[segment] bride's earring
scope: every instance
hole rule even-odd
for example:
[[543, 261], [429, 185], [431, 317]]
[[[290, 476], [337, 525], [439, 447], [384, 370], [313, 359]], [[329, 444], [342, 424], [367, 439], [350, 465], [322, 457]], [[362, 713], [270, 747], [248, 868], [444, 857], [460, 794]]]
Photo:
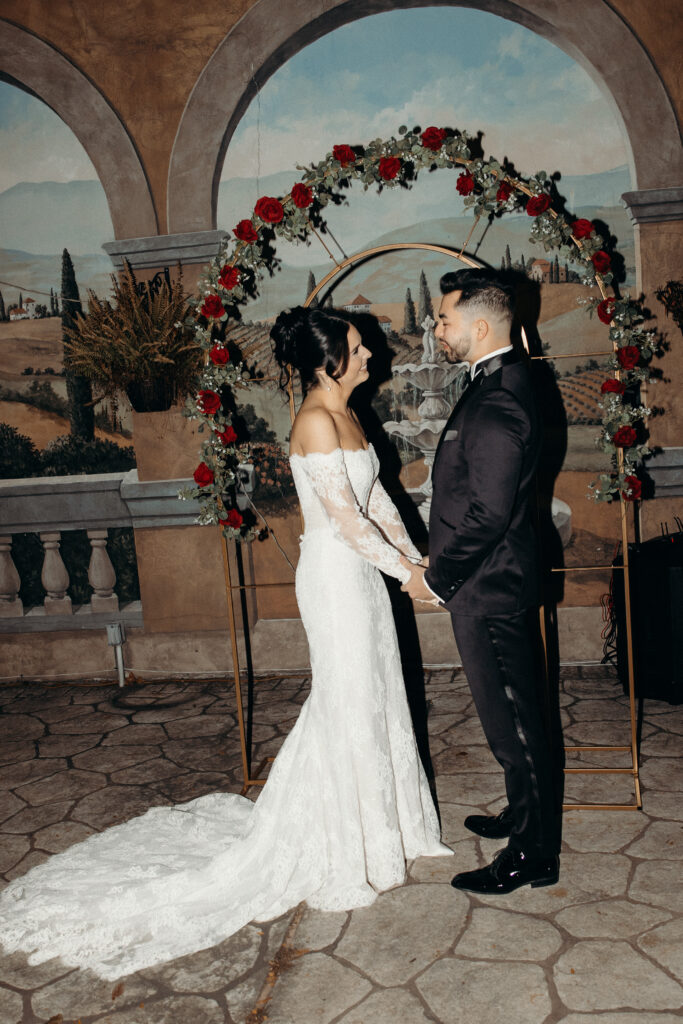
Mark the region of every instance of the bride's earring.
[[324, 378], [321, 374], [319, 377], [319, 381], [320, 385], [324, 387], [327, 392], [331, 392], [331, 386], [330, 384], [326, 384]]

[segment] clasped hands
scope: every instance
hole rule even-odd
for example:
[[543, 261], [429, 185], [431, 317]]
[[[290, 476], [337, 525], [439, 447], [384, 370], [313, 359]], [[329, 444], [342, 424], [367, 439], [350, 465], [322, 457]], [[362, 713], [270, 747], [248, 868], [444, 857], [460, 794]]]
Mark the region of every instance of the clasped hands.
[[428, 558], [423, 559], [420, 563], [416, 564], [409, 561], [405, 556], [401, 556], [400, 561], [402, 565], [410, 571], [411, 575], [410, 579], [401, 586], [401, 590], [407, 593], [413, 600], [438, 606], [440, 603], [431, 591], [427, 587], [424, 580], [425, 571], [428, 566]]

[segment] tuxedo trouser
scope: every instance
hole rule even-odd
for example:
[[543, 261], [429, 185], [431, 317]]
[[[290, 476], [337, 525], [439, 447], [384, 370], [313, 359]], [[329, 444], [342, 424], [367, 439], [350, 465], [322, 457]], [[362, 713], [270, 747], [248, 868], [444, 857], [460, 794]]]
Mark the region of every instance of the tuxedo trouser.
[[538, 662], [533, 642], [534, 632], [531, 616], [536, 614], [535, 609], [510, 616], [476, 617], [452, 613], [453, 628], [462, 663], [489, 746], [504, 771], [507, 795], [513, 821], [509, 844], [531, 856], [548, 857], [558, 853], [560, 841], [560, 809], [557, 804], [554, 767], [541, 713]]

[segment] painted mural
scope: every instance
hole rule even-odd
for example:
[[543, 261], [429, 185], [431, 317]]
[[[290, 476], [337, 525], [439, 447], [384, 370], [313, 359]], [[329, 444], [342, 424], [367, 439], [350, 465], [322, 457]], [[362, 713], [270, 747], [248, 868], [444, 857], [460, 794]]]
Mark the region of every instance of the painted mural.
[[[523, 175], [546, 169], [573, 214], [608, 226], [622, 258], [620, 286], [635, 285], [634, 235], [619, 196], [631, 187], [627, 148], [612, 107], [586, 72], [570, 57], [531, 32], [495, 16], [471, 10], [441, 7], [376, 14], [337, 30], [303, 50], [274, 74], [251, 104], [228, 146], [218, 195], [217, 226], [230, 230], [262, 195], [283, 195], [298, 176], [296, 167], [319, 161], [334, 144], [362, 142], [395, 133], [400, 125], [451, 125], [480, 135], [485, 153], [508, 158]], [[272, 377], [267, 331], [280, 309], [303, 301], [313, 286], [341, 259], [367, 248], [394, 242], [433, 243], [460, 250], [488, 265], [513, 269], [525, 276], [538, 303], [536, 346], [545, 355], [546, 393], [552, 396], [562, 468], [554, 487], [553, 518], [568, 566], [609, 563], [618, 532], [617, 510], [587, 500], [588, 483], [604, 465], [594, 442], [599, 421], [597, 405], [606, 330], [580, 307], [588, 294], [571, 267], [529, 242], [529, 217], [512, 215], [476, 226], [456, 191], [452, 171], [424, 174], [413, 189], [386, 189], [381, 195], [353, 186], [341, 204], [328, 209], [324, 244], [279, 246], [280, 271], [266, 282], [233, 335], [253, 371]], [[70, 252], [82, 295], [88, 287], [107, 295], [111, 265], [100, 246], [113, 237], [106, 198], [86, 154], [66, 126], [38, 100], [0, 82], [0, 285], [5, 317], [0, 324], [0, 419], [30, 435], [38, 447], [66, 429], [59, 318], [55, 317], [63, 248]], [[414, 442], [425, 396], [415, 372], [429, 344], [423, 324], [439, 305], [439, 276], [458, 265], [452, 257], [408, 250], [361, 264], [318, 298], [367, 316], [375, 339], [375, 379], [366, 414], [383, 434], [388, 461], [395, 461], [397, 481], [419, 501], [427, 472], [423, 451]], [[257, 440], [277, 448], [285, 444], [289, 426], [288, 408], [274, 381], [252, 388], [241, 409]], [[594, 572], [575, 577], [564, 590], [570, 604], [593, 604], [605, 588], [605, 575]], [[272, 508], [287, 500], [275, 457], [272, 472], [257, 482], [255, 496]], [[98, 430], [125, 445], [129, 426], [124, 406], [115, 422], [103, 411]], [[460, 387], [457, 376], [446, 383], [442, 400], [452, 404]]]

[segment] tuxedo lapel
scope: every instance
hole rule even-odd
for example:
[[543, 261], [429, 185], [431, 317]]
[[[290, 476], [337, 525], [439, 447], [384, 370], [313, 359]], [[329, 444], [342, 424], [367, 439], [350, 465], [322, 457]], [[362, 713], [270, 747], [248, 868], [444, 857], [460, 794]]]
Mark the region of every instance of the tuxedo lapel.
[[473, 380], [467, 385], [453, 409], [447, 421], [438, 443], [434, 458], [436, 460], [443, 442], [454, 420], [468, 399], [484, 382], [489, 376], [504, 366], [519, 362], [519, 357], [514, 349], [493, 357], [480, 365]]
[[436, 460], [445, 437], [456, 417], [468, 399], [481, 384], [485, 377], [481, 374], [468, 383], [450, 414], [438, 442], [434, 458]]

